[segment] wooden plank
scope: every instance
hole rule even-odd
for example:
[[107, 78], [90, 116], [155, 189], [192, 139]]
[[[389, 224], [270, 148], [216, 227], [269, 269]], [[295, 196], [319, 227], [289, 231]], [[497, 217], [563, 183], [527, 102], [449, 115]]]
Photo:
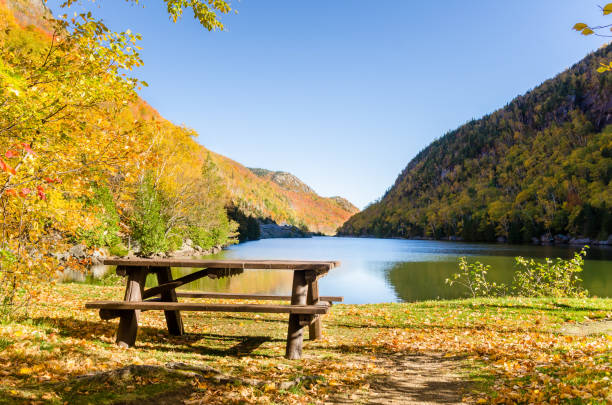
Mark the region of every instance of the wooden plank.
[[[123, 315], [123, 311], [121, 310], [105, 309], [100, 309], [99, 312], [100, 318], [104, 320], [109, 320], [121, 317]], [[161, 298], [157, 297], [159, 298], [154, 298], [144, 301], [145, 302], [160, 302]]]
[[140, 301], [136, 302], [116, 301], [92, 301], [85, 304], [86, 308], [133, 311], [138, 310], [201, 311], [216, 312], [242, 312], [265, 313], [313, 314], [325, 314], [329, 312], [329, 305], [321, 303], [317, 305], [282, 305], [260, 304], [218, 304], [171, 302], [162, 302]]
[[[125, 311], [125, 313], [121, 315], [117, 333], [116, 342], [120, 347], [129, 347], [134, 345], [136, 340], [138, 328], [138, 324], [140, 312], [137, 308], [134, 308], [130, 311]], [[146, 269], [142, 268], [131, 272], [128, 277], [124, 299], [124, 303], [134, 303], [141, 302], [147, 273]]]
[[[169, 334], [175, 336], [180, 336], [184, 334], [184, 328], [179, 310], [174, 311], [164, 311]], [[172, 278], [171, 270], [168, 266], [164, 268], [159, 268], [157, 272], [157, 278], [160, 285], [171, 282]], [[161, 302], [178, 302], [177, 296], [175, 290], [173, 289], [167, 291], [161, 292]]]
[[[303, 342], [303, 327], [300, 323], [300, 318], [298, 314], [294, 312], [289, 317], [288, 332], [287, 336], [286, 353], [285, 357], [289, 359], [301, 359]], [[302, 306], [306, 304], [307, 298], [307, 285], [305, 271], [294, 271], [293, 277], [291, 306]]]
[[[307, 303], [309, 305], [317, 305], [320, 301], [318, 286], [318, 281], [316, 280], [308, 282]], [[309, 339], [314, 340], [321, 339], [322, 335], [322, 328], [321, 321], [320, 317], [313, 322], [308, 324], [309, 330]]]
[[276, 260], [211, 260], [189, 259], [177, 259], [173, 258], [165, 259], [153, 259], [135, 258], [125, 259], [107, 258], [102, 261], [104, 265], [113, 265], [127, 267], [178, 267], [228, 269], [248, 269], [291, 270], [308, 270], [327, 271], [340, 265], [340, 261], [298, 261]]
[[[263, 300], [291, 301], [291, 296], [270, 295], [260, 294], [246, 294], [224, 293], [216, 293], [192, 291], [176, 291], [177, 297], [190, 298], [202, 298], [225, 299], [240, 299]], [[343, 297], [339, 296], [320, 296], [318, 300], [329, 302], [343, 302]]]
[[172, 281], [156, 286], [144, 291], [143, 298], [148, 298], [168, 291], [173, 290], [183, 285], [199, 279], [204, 277], [208, 275], [208, 269], [203, 269], [189, 274]]

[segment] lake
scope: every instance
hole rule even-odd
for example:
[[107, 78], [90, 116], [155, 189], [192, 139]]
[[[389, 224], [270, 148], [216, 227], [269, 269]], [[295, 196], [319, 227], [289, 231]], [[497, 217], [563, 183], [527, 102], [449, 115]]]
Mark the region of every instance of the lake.
[[[570, 258], [580, 247], [558, 246], [534, 246], [389, 239], [314, 237], [305, 239], [268, 239], [235, 245], [214, 256], [215, 259], [277, 259], [300, 260], [340, 260], [343, 264], [320, 280], [320, 295], [340, 295], [345, 297], [345, 303], [353, 304], [395, 302], [457, 298], [462, 296], [462, 291], [457, 287], [450, 287], [443, 282], [458, 270], [458, 259], [462, 256], [468, 257], [468, 261], [478, 261], [493, 266], [488, 277], [494, 281], [511, 283], [515, 269], [514, 256], [532, 258], [557, 257]], [[206, 291], [278, 294], [290, 294], [292, 272], [246, 270], [242, 275], [218, 280], [202, 279], [183, 288]], [[591, 296], [612, 297], [612, 249], [608, 247], [591, 247], [581, 277]], [[173, 269], [174, 277], [190, 272], [185, 269]]]

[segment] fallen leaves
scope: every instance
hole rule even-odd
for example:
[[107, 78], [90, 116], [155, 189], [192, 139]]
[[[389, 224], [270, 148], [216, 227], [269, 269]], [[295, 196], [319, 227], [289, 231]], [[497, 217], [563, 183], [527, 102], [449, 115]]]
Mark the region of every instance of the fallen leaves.
[[[101, 322], [96, 311], [82, 311], [83, 302], [93, 299], [118, 299], [123, 293], [123, 287], [59, 284], [32, 308], [31, 320], [0, 325], [0, 357], [0, 399], [4, 395], [10, 403], [34, 401], [70, 401], [77, 397], [100, 403], [116, 401], [129, 394], [145, 397], [170, 392], [180, 385], [186, 392], [180, 400], [189, 403], [322, 403], [342, 398], [347, 402], [366, 397], [376, 388], [376, 379], [388, 375], [401, 376], [401, 371], [383, 366], [379, 359], [390, 358], [395, 354], [438, 353], [437, 359], [452, 359], [486, 380], [486, 384], [470, 386], [463, 395], [464, 401], [475, 403], [558, 403], [576, 401], [604, 403], [612, 390], [610, 360], [612, 337], [603, 335], [567, 336], [558, 332], [565, 324], [594, 323], [583, 319], [604, 319], [612, 310], [612, 300], [591, 299], [554, 302], [547, 300], [476, 300], [354, 306], [338, 304], [324, 320], [324, 340], [305, 341], [304, 358], [298, 362], [283, 359], [287, 317], [280, 315], [185, 313], [183, 317], [188, 335], [173, 338], [166, 333], [164, 313], [147, 312], [142, 315], [137, 348], [121, 349], [114, 345], [115, 322]], [[261, 387], [228, 385], [176, 379], [156, 374], [115, 382], [112, 389], [102, 384], [75, 384], [75, 376], [100, 371], [118, 369], [130, 364], [162, 365], [170, 361], [213, 366], [232, 376], [269, 382]], [[251, 351], [238, 353], [245, 339], [270, 337]], [[278, 384], [305, 376], [319, 376], [288, 390], [280, 389]], [[110, 394], [113, 401], [101, 397]]]

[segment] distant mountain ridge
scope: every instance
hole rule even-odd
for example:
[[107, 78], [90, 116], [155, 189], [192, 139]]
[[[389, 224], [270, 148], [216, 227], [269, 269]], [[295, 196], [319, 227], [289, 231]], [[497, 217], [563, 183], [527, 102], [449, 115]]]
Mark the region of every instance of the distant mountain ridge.
[[275, 171], [259, 168], [248, 168], [260, 178], [268, 179], [277, 184], [281, 187], [287, 190], [304, 193], [311, 193], [316, 194], [314, 190], [304, 183], [298, 178], [290, 173], [282, 171]]
[[612, 75], [596, 73], [599, 63], [612, 59], [612, 46], [607, 46], [589, 55], [569, 69], [514, 100], [498, 111], [468, 123], [434, 141], [411, 160], [392, 186], [381, 199], [354, 216], [338, 230], [341, 235], [369, 235], [389, 237], [425, 237], [488, 241], [533, 242], [538, 241], [549, 242], [559, 233], [559, 240], [567, 240], [567, 235], [605, 240], [612, 232], [612, 90]]

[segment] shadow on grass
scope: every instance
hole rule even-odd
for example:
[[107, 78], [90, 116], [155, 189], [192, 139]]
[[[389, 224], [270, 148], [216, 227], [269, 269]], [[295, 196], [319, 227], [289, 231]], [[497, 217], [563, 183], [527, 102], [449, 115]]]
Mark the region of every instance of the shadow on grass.
[[[142, 347], [151, 350], [167, 351], [168, 349], [177, 352], [214, 356], [229, 356], [240, 357], [249, 355], [263, 344], [267, 342], [282, 342], [286, 340], [264, 336], [248, 336], [225, 335], [210, 333], [187, 333], [181, 336], [171, 336], [166, 329], [147, 327], [140, 327], [135, 348]], [[33, 319], [33, 324], [44, 325], [58, 329], [61, 336], [76, 338], [96, 340], [100, 335], [115, 336], [117, 324], [103, 321], [97, 322], [68, 318], [55, 318], [46, 317]], [[195, 343], [203, 340], [210, 341], [213, 347], [215, 342], [223, 342], [223, 346], [230, 342], [237, 342], [231, 348], [223, 349], [204, 347]]]

